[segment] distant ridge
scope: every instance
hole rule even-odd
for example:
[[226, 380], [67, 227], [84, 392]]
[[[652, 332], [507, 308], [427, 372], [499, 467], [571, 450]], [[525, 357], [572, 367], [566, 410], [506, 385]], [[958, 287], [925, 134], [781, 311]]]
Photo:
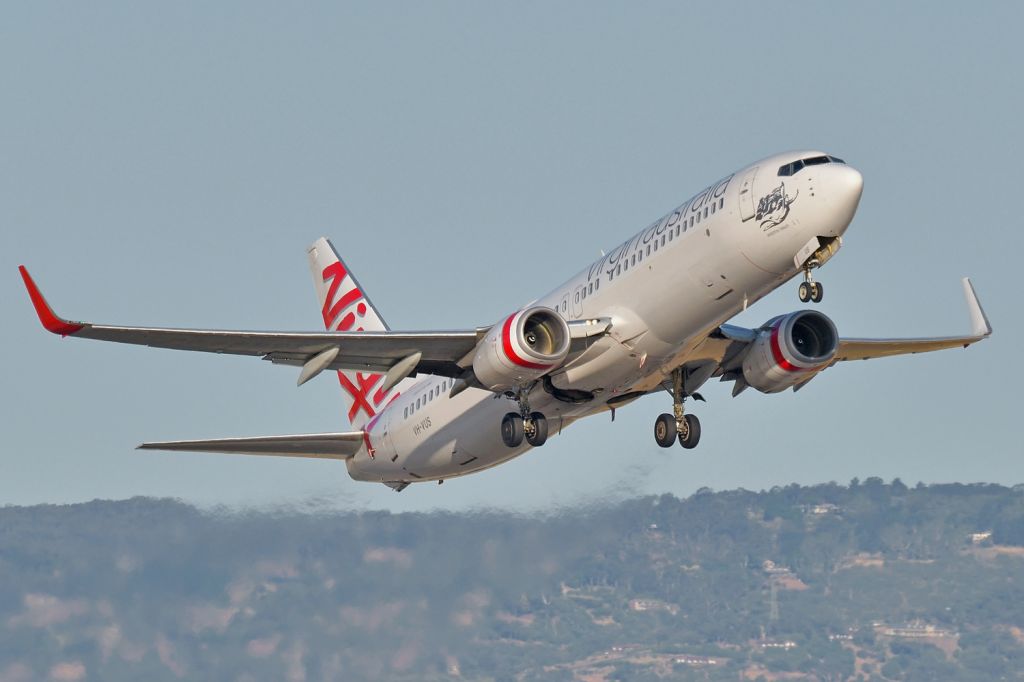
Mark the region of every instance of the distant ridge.
[[589, 679], [605, 670], [623, 679], [731, 679], [790, 672], [844, 680], [862, 674], [897, 679], [1016, 679], [1024, 665], [1024, 488], [984, 484], [907, 485], [870, 478], [845, 485], [787, 486], [760, 492], [703, 490], [685, 500], [666, 495], [537, 517], [501, 513], [271, 512], [206, 512], [175, 500], [146, 498], [0, 509], [0, 679], [424, 679]]

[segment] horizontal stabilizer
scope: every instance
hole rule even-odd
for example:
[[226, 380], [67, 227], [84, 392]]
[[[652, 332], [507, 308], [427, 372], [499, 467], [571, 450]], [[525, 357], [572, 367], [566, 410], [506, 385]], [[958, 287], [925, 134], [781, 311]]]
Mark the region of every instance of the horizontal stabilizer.
[[354, 456], [364, 442], [364, 431], [351, 432], [291, 435], [200, 440], [172, 441], [139, 444], [138, 449], [219, 453], [346, 460]]

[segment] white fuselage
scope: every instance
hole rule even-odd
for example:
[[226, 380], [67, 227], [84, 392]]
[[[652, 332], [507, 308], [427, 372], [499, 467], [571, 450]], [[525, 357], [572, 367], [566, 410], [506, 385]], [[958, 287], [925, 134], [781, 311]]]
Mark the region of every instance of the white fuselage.
[[[552, 437], [578, 419], [610, 409], [607, 402], [654, 390], [677, 367], [693, 358], [710, 332], [802, 271], [795, 257], [812, 239], [842, 236], [853, 218], [863, 186], [859, 172], [844, 163], [811, 164], [795, 174], [779, 176], [779, 169], [795, 160], [826, 156], [810, 150], [772, 156], [714, 183], [677, 208], [627, 240], [533, 304], [552, 308], [568, 320], [606, 318], [612, 321], [611, 331], [549, 375], [554, 387], [591, 392], [595, 399], [578, 405], [554, 398], [538, 382], [529, 395], [530, 408], [547, 415]], [[453, 379], [430, 376], [406, 390], [367, 426], [369, 445], [346, 462], [352, 478], [365, 481], [407, 481], [436, 480], [472, 473], [508, 461], [531, 448], [527, 444], [512, 449], [503, 444], [498, 427], [504, 414], [517, 410], [515, 401], [489, 391], [469, 388], [449, 398]]]

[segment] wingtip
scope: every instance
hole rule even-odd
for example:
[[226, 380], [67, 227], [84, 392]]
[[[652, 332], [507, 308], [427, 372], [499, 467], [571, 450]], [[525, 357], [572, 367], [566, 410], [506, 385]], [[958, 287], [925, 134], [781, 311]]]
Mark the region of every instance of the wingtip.
[[52, 333], [66, 336], [74, 334], [82, 329], [85, 325], [67, 321], [55, 314], [49, 305], [24, 265], [19, 265], [19, 271], [37, 315], [44, 328]]
[[972, 329], [972, 333], [979, 338], [984, 338], [990, 336], [992, 332], [992, 327], [982, 307], [969, 277], [963, 277], [962, 283], [971, 321]]

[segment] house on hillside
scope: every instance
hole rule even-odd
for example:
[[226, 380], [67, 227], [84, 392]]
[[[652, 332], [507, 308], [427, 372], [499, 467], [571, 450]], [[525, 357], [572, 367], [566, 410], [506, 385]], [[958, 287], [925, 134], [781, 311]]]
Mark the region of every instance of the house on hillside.
[[679, 609], [677, 605], [653, 599], [634, 599], [629, 602], [629, 608], [634, 611], [640, 612], [651, 611], [664, 611], [676, 616]]
[[703, 656], [685, 655], [676, 656], [672, 662], [678, 665], [699, 666], [709, 666], [716, 665], [720, 662], [717, 659]]
[[959, 636], [956, 632], [930, 624], [925, 624], [918, 621], [901, 625], [888, 625], [880, 623], [876, 625], [876, 632], [881, 635], [889, 637], [899, 638], [922, 639], [953, 637]]
[[988, 531], [976, 532], [968, 534], [968, 538], [973, 545], [991, 544], [992, 532], [991, 530]]
[[811, 504], [801, 505], [800, 508], [803, 514], [814, 516], [823, 516], [831, 514], [837, 514], [841, 512], [841, 508], [837, 505], [832, 503], [820, 503], [818, 504]]

